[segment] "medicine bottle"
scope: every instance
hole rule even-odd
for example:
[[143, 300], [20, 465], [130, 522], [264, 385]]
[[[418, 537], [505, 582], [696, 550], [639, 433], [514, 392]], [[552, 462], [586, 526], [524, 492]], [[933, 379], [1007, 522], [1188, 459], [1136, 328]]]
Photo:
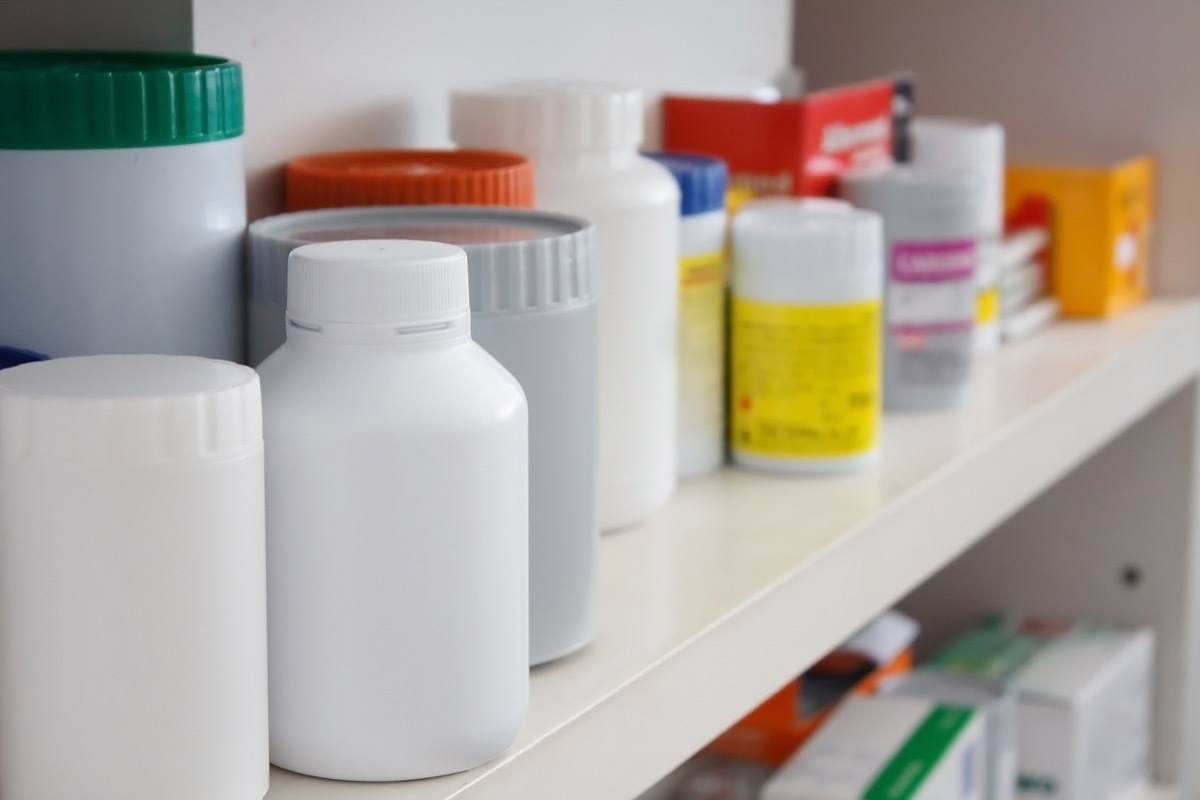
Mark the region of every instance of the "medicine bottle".
[[264, 471], [259, 381], [252, 369], [234, 364], [184, 356], [114, 355], [64, 358], [21, 365], [0, 372], [0, 709], [0, 796], [8, 800], [79, 800], [85, 798], [261, 799], [268, 789], [266, 578], [264, 558]]
[[875, 211], [883, 217], [887, 271], [884, 348], [884, 406], [893, 411], [940, 409], [959, 405], [966, 396], [972, 363], [974, 326], [977, 310], [977, 232], [982, 184], [978, 175], [968, 170], [943, 170], [899, 166], [886, 171], [846, 175], [841, 179], [842, 195], [858, 207]]
[[471, 339], [466, 256], [460, 248], [434, 242], [369, 240], [307, 245], [292, 252], [289, 269], [287, 342], [258, 368], [263, 382], [266, 454], [271, 760], [286, 769], [319, 777], [363, 781], [406, 780], [463, 771], [499, 755], [513, 741], [526, 710], [528, 691], [528, 479], [526, 402], [517, 381]]
[[454, 204], [529, 207], [533, 205], [533, 171], [529, 161], [519, 154], [484, 150], [426, 150], [380, 149], [313, 154], [292, 159], [286, 166], [286, 203], [288, 212], [340, 207], [419, 204], [424, 205]]
[[717, 469], [725, 459], [726, 267], [726, 207], [727, 168], [722, 160], [702, 155], [663, 152], [645, 154], [667, 168], [679, 184], [681, 195], [679, 285], [677, 470], [680, 478], [694, 477]]
[[1000, 292], [1001, 270], [1000, 256], [1004, 225], [1004, 199], [1005, 143], [1004, 129], [999, 123], [982, 121], [929, 117], [917, 117], [912, 124], [912, 166], [945, 169], [964, 169], [977, 173], [982, 185], [976, 227], [978, 239], [978, 263], [977, 270], [978, 300], [974, 344], [977, 353], [990, 352], [1000, 345]]
[[534, 162], [536, 207], [589, 219], [596, 225], [599, 332], [599, 450], [598, 503], [601, 529], [615, 529], [642, 522], [667, 503], [674, 489], [676, 476], [676, 340], [677, 336], [679, 189], [667, 169], [637, 153], [644, 134], [641, 92], [598, 83], [532, 82], [453, 92], [451, 100], [451, 137], [459, 146], [494, 148], [521, 153]]
[[0, 345], [55, 357], [112, 353], [157, 353], [195, 355], [237, 361], [244, 360], [242, 255], [246, 220], [241, 67], [235, 62], [216, 57], [183, 53], [0, 51], [0, 234], [5, 266], [0, 271]]
[[878, 454], [881, 407], [881, 297], [883, 286], [882, 233], [879, 217], [874, 213], [829, 205], [815, 206], [804, 200], [770, 200], [745, 204], [734, 219], [731, 342], [731, 445], [735, 464], [798, 474], [848, 471], [873, 463]]
[[383, 237], [443, 242], [461, 246], [467, 254], [471, 301], [471, 336], [520, 382], [529, 405], [530, 457], [530, 663], [536, 665], [573, 652], [588, 643], [595, 634], [595, 561], [598, 536], [595, 505], [597, 371], [594, 236], [592, 224], [576, 218], [528, 210], [453, 206], [393, 206], [300, 212], [261, 219], [251, 225], [249, 234], [251, 305], [259, 319], [272, 319], [270, 351], [282, 340], [285, 326], [281, 308], [285, 305], [288, 255], [299, 246], [315, 242]]

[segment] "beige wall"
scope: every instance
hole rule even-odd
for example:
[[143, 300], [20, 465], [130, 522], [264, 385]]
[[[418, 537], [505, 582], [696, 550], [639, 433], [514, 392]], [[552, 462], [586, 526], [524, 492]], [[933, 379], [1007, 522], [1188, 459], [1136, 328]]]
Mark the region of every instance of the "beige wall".
[[919, 112], [995, 118], [1003, 122], [1009, 133], [1010, 159], [1087, 159], [1152, 151], [1160, 156], [1157, 280], [1163, 290], [1200, 291], [1200, 1], [1174, 0], [1147, 3], [1128, 0], [906, 0], [897, 3], [874, 0], [798, 0], [795, 15], [795, 57], [815, 87], [905, 68], [917, 72]]

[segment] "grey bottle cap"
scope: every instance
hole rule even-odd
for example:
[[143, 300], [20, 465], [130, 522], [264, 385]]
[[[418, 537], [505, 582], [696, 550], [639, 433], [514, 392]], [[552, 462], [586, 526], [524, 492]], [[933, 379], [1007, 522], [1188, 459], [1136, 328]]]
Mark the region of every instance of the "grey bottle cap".
[[283, 309], [286, 305], [288, 256], [296, 247], [317, 242], [369, 239], [400, 239], [434, 241], [457, 245], [467, 252], [472, 314], [517, 314], [568, 308], [595, 301], [594, 228], [590, 222], [578, 218], [529, 210], [468, 206], [384, 206], [380, 207], [332, 209], [283, 214], [258, 220], [249, 227], [249, 301], [266, 308]]

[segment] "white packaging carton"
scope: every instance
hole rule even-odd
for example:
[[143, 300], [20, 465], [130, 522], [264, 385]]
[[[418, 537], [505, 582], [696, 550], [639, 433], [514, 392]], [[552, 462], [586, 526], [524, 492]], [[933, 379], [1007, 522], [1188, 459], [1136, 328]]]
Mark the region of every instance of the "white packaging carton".
[[897, 696], [854, 697], [847, 700], [802, 749], [787, 762], [763, 788], [760, 800], [985, 800], [983, 776], [984, 716], [970, 707], [942, 705], [924, 698]]
[[1023, 800], [1116, 800], [1149, 785], [1154, 636], [1150, 629], [1129, 629], [1086, 623], [1067, 624], [1035, 618], [1020, 619], [993, 615], [934, 659], [937, 669], [1009, 681], [1018, 694], [1018, 799]]
[[984, 795], [987, 800], [1013, 800], [1017, 790], [1017, 706], [1015, 694], [1004, 681], [954, 674], [927, 668], [920, 668], [883, 685], [884, 693], [927, 698], [938, 702], [979, 708], [985, 719]]

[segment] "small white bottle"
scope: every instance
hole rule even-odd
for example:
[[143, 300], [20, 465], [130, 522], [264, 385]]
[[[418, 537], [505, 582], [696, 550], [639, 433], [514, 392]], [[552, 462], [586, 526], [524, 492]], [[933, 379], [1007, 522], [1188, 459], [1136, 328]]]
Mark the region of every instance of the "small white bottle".
[[267, 535], [271, 744], [272, 762], [292, 771], [328, 778], [364, 781], [407, 780], [463, 771], [499, 755], [512, 743], [526, 711], [528, 692], [528, 504], [527, 413], [524, 395], [513, 377], [471, 339], [466, 255], [455, 245], [419, 241], [365, 240], [301, 246], [289, 257], [287, 342], [259, 367], [263, 387], [267, 465]]
[[599, 351], [599, 414], [598, 512], [601, 529], [622, 528], [645, 520], [669, 501], [676, 479], [677, 342], [679, 190], [668, 170], [637, 153], [643, 138], [642, 93], [601, 83], [533, 82], [454, 92], [451, 99], [451, 137], [460, 146], [510, 150], [527, 156], [534, 163], [536, 204], [539, 208], [584, 217], [596, 224]]
[[681, 479], [703, 475], [719, 468], [725, 459], [726, 267], [726, 213], [727, 167], [722, 160], [708, 156], [670, 152], [653, 152], [645, 155], [666, 167], [677, 181], [681, 192], [680, 255], [679, 272], [678, 413], [677, 470]]
[[1003, 126], [995, 122], [929, 117], [917, 117], [912, 124], [912, 166], [940, 169], [964, 169], [977, 173], [982, 183], [977, 219], [978, 247], [978, 304], [974, 340], [975, 352], [984, 353], [997, 349], [1000, 342], [1000, 286], [1001, 276], [1000, 250], [1004, 227], [1004, 194], [1005, 138]]
[[877, 214], [854, 210], [844, 204], [819, 206], [805, 200], [773, 200], [745, 204], [734, 219], [731, 336], [731, 447], [735, 464], [762, 469], [807, 474], [849, 471], [863, 467], [878, 459], [881, 410], [881, 297], [883, 289], [882, 225]]

